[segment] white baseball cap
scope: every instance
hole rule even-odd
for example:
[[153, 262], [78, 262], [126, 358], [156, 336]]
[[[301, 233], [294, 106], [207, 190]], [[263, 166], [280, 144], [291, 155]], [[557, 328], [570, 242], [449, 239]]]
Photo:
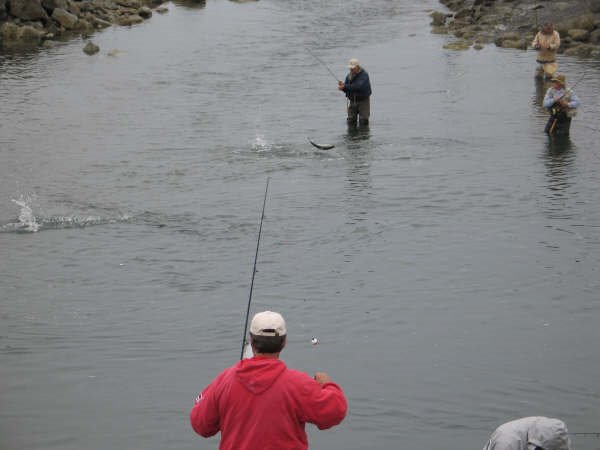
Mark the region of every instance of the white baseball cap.
[[348, 64], [348, 68], [352, 69], [356, 67], [360, 66], [359, 60], [355, 58], [351, 58], [353, 59], [350, 59]]
[[257, 336], [285, 336], [287, 332], [285, 321], [280, 313], [269, 311], [265, 311], [255, 314], [251, 322], [250, 329], [250, 334]]

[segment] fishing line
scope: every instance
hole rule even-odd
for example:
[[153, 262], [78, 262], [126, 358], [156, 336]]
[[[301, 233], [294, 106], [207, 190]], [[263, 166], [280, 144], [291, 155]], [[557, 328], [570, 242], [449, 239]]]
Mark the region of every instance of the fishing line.
[[266, 201], [270, 178], [271, 177], [267, 177], [266, 185], [261, 216], [260, 222], [257, 242], [255, 255], [252, 274], [251, 278], [251, 282], [246, 314], [245, 318], [245, 322], [243, 331], [241, 352], [240, 356], [240, 360], [242, 360], [244, 355], [244, 350], [246, 343], [246, 334], [248, 325], [248, 321], [252, 297], [255, 274], [256, 272], [257, 260], [259, 249], [263, 223]]
[[325, 63], [308, 49], [309, 48], [305, 48], [308, 53], [312, 56], [336, 79], [336, 81], [340, 82], [341, 80], [337, 78], [337, 77], [334, 72], [330, 69], [326, 63]]

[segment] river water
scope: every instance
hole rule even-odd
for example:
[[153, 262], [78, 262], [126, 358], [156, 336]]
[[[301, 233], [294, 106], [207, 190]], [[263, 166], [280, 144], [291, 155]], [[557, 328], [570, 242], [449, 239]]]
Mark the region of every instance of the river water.
[[[133, 28], [112, 28], [92, 36], [102, 51], [91, 58], [82, 53], [83, 42], [75, 40], [38, 53], [0, 54], [0, 449], [217, 449], [219, 439], [204, 440], [191, 431], [187, 416], [195, 396], [218, 372], [238, 359], [266, 181], [270, 178], [251, 310], [275, 309], [285, 314], [290, 335], [283, 357], [289, 366], [311, 373], [323, 369], [346, 390], [350, 414], [340, 426], [322, 433], [308, 426], [312, 449], [480, 449], [496, 425], [519, 416], [544, 415], [563, 418], [572, 432], [599, 432], [600, 238], [599, 63], [561, 57], [558, 64], [584, 102], [567, 141], [553, 142], [542, 133], [547, 116], [539, 104], [545, 88], [533, 82], [534, 53], [488, 47], [458, 53], [442, 49], [450, 37], [431, 34], [426, 9], [442, 9], [436, 1], [378, 0], [265, 0], [247, 4], [209, 0], [203, 8], [169, 3], [169, 11]], [[372, 120], [369, 129], [349, 130], [345, 123], [345, 102], [332, 75], [316, 56], [341, 79], [350, 56], [360, 58], [373, 83]], [[598, 438], [574, 435], [574, 449], [599, 449]], [[307, 140], [336, 145], [332, 150], [318, 151]]]

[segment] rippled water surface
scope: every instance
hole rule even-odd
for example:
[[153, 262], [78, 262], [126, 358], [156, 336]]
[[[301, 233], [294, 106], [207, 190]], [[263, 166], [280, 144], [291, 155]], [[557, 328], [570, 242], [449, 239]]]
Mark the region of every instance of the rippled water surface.
[[[310, 373], [324, 369], [345, 389], [351, 410], [343, 425], [326, 432], [309, 429], [313, 449], [479, 449], [497, 424], [523, 415], [560, 416], [574, 432], [599, 431], [600, 241], [599, 63], [561, 57], [558, 63], [584, 102], [567, 141], [549, 141], [542, 131], [547, 117], [540, 104], [545, 88], [533, 82], [534, 53], [488, 48], [453, 53], [442, 48], [449, 37], [430, 34], [428, 8], [442, 9], [436, 1], [376, 0], [263, 0], [248, 4], [209, 0], [203, 8], [168, 3], [169, 11], [133, 28], [112, 28], [92, 36], [102, 51], [91, 58], [82, 53], [83, 41], [72, 41], [41, 52], [0, 55], [0, 449], [217, 449], [218, 439], [204, 440], [191, 431], [186, 417], [197, 392], [238, 358], [265, 185], [270, 180], [251, 310], [276, 309], [286, 316], [291, 337], [283, 356], [288, 365]], [[360, 58], [373, 83], [372, 122], [368, 130], [347, 130], [344, 103], [331, 72], [343, 78], [349, 57]], [[573, 436], [574, 449], [600, 449], [597, 438]], [[332, 150], [318, 151], [307, 140], [336, 145]]]

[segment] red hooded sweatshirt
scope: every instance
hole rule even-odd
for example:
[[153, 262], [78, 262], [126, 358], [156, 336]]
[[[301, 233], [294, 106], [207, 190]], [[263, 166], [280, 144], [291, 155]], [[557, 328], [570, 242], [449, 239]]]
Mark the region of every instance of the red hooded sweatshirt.
[[345, 397], [340, 387], [334, 383], [326, 383], [321, 385], [304, 373], [287, 368], [283, 361], [258, 356], [249, 359], [245, 359], [225, 370], [201, 393], [190, 413], [190, 421], [193, 428], [197, 433], [205, 437], [210, 437], [221, 431], [220, 450], [306, 450], [308, 446], [305, 423], [313, 423], [320, 429], [326, 429], [340, 423], [346, 415], [347, 405]]

